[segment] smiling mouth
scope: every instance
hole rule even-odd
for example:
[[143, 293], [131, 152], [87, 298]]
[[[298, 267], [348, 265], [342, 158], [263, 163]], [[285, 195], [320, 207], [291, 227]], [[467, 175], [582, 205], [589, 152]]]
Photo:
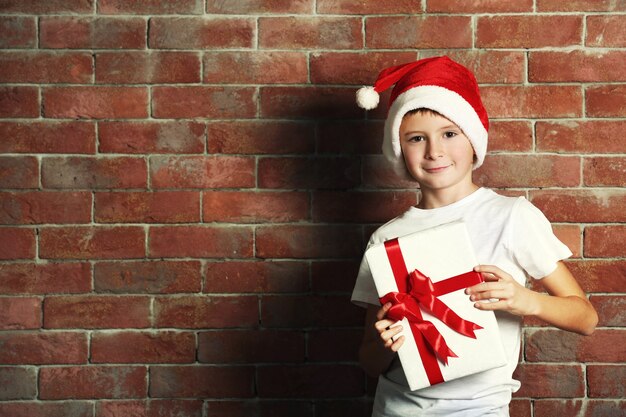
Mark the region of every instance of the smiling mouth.
[[447, 166], [434, 167], [428, 168], [423, 168], [423, 170], [429, 173], [438, 173], [443, 171], [449, 167], [451, 165], [447, 165]]

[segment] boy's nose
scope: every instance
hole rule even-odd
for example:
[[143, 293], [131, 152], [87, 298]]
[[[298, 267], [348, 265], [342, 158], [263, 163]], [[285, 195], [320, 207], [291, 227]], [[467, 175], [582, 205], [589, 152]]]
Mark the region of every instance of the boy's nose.
[[438, 141], [428, 140], [427, 143], [426, 150], [426, 154], [425, 156], [430, 159], [435, 159], [442, 156], [443, 152], [443, 148], [439, 142]]

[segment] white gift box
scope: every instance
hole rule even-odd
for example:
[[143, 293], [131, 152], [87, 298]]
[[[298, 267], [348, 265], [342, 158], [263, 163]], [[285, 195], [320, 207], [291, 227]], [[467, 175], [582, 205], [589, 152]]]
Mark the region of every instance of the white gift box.
[[[458, 357], [449, 357], [447, 365], [430, 353], [431, 358], [422, 358], [408, 320], [405, 318], [400, 321], [404, 330], [397, 336], [404, 335], [405, 341], [398, 353], [404, 371], [411, 390], [417, 390], [431, 385], [433, 364], [435, 360], [443, 380], [448, 381], [505, 365], [506, 360], [494, 312], [476, 309], [463, 288], [436, 297], [463, 319], [474, 323], [483, 328], [475, 331], [475, 338], [458, 333], [433, 315], [421, 305], [419, 309], [424, 320], [432, 323], [441, 334], [449, 347]], [[409, 273], [416, 269], [436, 283], [471, 271], [477, 263], [464, 221], [456, 221], [400, 237], [397, 240], [406, 269]], [[391, 292], [399, 292], [385, 244], [381, 243], [370, 247], [365, 254], [380, 298]], [[431, 364], [428, 373], [424, 361]]]

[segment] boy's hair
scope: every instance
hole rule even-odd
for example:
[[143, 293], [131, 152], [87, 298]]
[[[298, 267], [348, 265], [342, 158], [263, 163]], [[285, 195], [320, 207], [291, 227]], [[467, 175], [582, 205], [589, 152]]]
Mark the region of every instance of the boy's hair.
[[424, 114], [440, 116], [445, 117], [440, 113], [434, 110], [428, 108], [422, 107], [407, 111], [404, 115], [403, 118], [416, 114]]

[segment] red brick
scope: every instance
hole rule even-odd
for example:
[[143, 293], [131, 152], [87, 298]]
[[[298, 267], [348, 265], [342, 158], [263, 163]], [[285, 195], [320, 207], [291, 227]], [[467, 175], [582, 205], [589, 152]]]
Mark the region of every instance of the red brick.
[[587, 365], [587, 379], [589, 386], [589, 397], [612, 398], [624, 398], [626, 395], [626, 386], [623, 381], [626, 381], [626, 366], [620, 365]]
[[598, 326], [615, 326], [626, 327], [626, 297], [617, 295], [614, 296], [610, 295], [595, 295], [589, 298], [599, 316]]
[[411, 189], [415, 190], [419, 188], [418, 183], [409, 175], [408, 171], [402, 175], [396, 174], [392, 167], [382, 155], [363, 157], [362, 177], [362, 185], [369, 188], [384, 189]]
[[195, 361], [195, 335], [190, 332], [168, 331], [148, 332], [122, 331], [120, 332], [97, 332], [92, 335], [90, 362], [95, 363], [190, 363]]
[[36, 18], [33, 16], [0, 16], [0, 31], [3, 35], [0, 39], [0, 48], [33, 48], [37, 45], [36, 22]]
[[45, 188], [80, 189], [144, 188], [147, 186], [147, 168], [145, 159], [138, 157], [49, 157], [42, 159], [42, 183]]
[[92, 201], [91, 194], [86, 192], [62, 192], [34, 191], [30, 192], [5, 193], [0, 191], [0, 200], [4, 202], [0, 210], [0, 224], [20, 224], [89, 223], [91, 219], [91, 207]]
[[112, 153], [141, 154], [182, 153], [204, 153], [205, 125], [202, 123], [182, 121], [150, 122], [124, 122], [104, 121], [98, 123], [99, 147], [99, 152]]
[[[305, 358], [305, 339], [304, 334], [301, 330], [292, 331], [270, 330], [218, 330], [220, 331], [202, 332], [198, 334], [198, 361], [206, 363], [257, 363], [280, 362], [303, 362]], [[280, 349], [275, 348], [280, 345]]]
[[626, 81], [626, 72], [621, 65], [626, 59], [626, 51], [606, 51], [599, 53], [583, 50], [565, 52], [531, 52], [529, 62], [529, 81], [534, 82], [593, 82]]
[[[534, 405], [533, 409], [535, 417], [571, 416], [582, 416], [581, 412], [583, 404], [583, 400], [541, 400], [533, 400]], [[589, 399], [584, 402], [589, 405]]]
[[316, 52], [311, 55], [311, 82], [319, 84], [335, 84], [372, 85], [378, 72], [385, 68], [416, 60], [417, 54], [414, 52], [374, 52], [365, 53], [359, 52]]
[[236, 367], [194, 365], [196, 366], [151, 366], [150, 371], [150, 382], [149, 395], [153, 397], [176, 398], [184, 397], [193, 398], [249, 398], [254, 396], [255, 372], [253, 367], [234, 366]]
[[237, 261], [221, 262], [206, 262], [204, 292], [209, 293], [279, 293], [302, 292], [309, 290], [309, 274], [307, 265], [303, 262], [281, 261], [272, 262], [260, 261]]
[[380, 49], [394, 49], [417, 48], [421, 49], [438, 48], [470, 48], [472, 44], [472, 25], [470, 16], [434, 16], [394, 16], [372, 17], [367, 18], [365, 24], [367, 48]]
[[90, 259], [143, 258], [145, 254], [145, 232], [143, 227], [137, 226], [122, 227], [118, 226], [79, 226], [75, 227], [64, 227], [42, 228], [39, 233], [39, 257], [46, 259]]
[[152, 227], [149, 232], [149, 249], [150, 257], [188, 257], [211, 258], [246, 258], [252, 256], [252, 243], [253, 237], [251, 228], [245, 227], [183, 226], [165, 226], [161, 227]]
[[149, 399], [147, 400], [132, 400], [110, 401], [98, 401], [96, 404], [96, 416], [101, 417], [137, 416], [146, 417], [180, 416], [191, 417], [202, 417], [203, 402], [200, 400], [179, 400], [177, 399], [171, 400]]
[[39, 401], [35, 402], [19, 401], [21, 402], [10, 402], [0, 403], [0, 415], [5, 415], [13, 417], [93, 417], [93, 404], [89, 402], [85, 401], [57, 402], [43, 402]]
[[530, 417], [532, 414], [531, 410], [532, 404], [529, 399], [512, 399], [509, 405], [509, 409], [510, 417]]
[[347, 192], [320, 191], [313, 194], [313, 222], [360, 223], [384, 223], [401, 214], [411, 206], [417, 204], [417, 196], [415, 192]]
[[349, 188], [355, 186], [359, 183], [360, 165], [358, 160], [354, 158], [336, 157], [303, 158], [297, 157], [290, 157], [286, 158], [264, 158], [259, 160], [258, 171], [258, 186], [264, 188], [307, 188]]
[[290, 154], [313, 153], [315, 149], [314, 126], [310, 123], [271, 121], [235, 121], [231, 122], [216, 122], [208, 124], [208, 149], [210, 153], [237, 154]]
[[224, 14], [251, 14], [274, 13], [308, 13], [312, 12], [314, 6], [312, 0], [241, 0], [234, 2], [227, 2], [220, 0], [207, 0], [207, 13]]
[[25, 86], [5, 86], [0, 88], [0, 118], [34, 118], [39, 117], [39, 90], [37, 87]]
[[38, 294], [61, 293], [76, 293], [87, 292], [91, 290], [91, 267], [89, 263], [49, 263], [44, 264], [32, 263], [26, 263], [4, 264], [0, 270], [0, 294]]
[[0, 9], [4, 13], [11, 12], [29, 14], [54, 14], [77, 13], [91, 13], [93, 9], [94, 0], [50, 0], [43, 2], [36, 0], [3, 0]]
[[317, 150], [319, 153], [342, 154], [380, 154], [383, 136], [384, 123], [380, 121], [359, 121], [355, 122], [337, 121], [319, 123], [317, 127]]
[[620, 1], [616, 2], [612, 0], [572, 0], [565, 2], [558, 0], [537, 0], [537, 11], [543, 12], [552, 11], [577, 12], [579, 13], [585, 11], [626, 11], [626, 5]]
[[604, 85], [587, 87], [585, 93], [586, 116], [591, 117], [622, 117], [626, 111], [626, 85], [614, 84], [616, 85]]
[[[0, 392], [0, 400], [15, 400], [34, 399], [37, 395], [37, 370], [33, 367], [18, 367], [2, 366], [0, 369], [0, 384], [3, 388]], [[4, 409], [0, 406], [0, 413]]]
[[2, 297], [0, 300], [0, 330], [13, 330], [36, 329], [41, 327], [41, 299], [33, 297]]
[[96, 146], [95, 131], [95, 124], [91, 122], [52, 122], [46, 121], [44, 122], [0, 122], [0, 152], [13, 153], [59, 153], [94, 154]]
[[[544, 118], [578, 117], [582, 115], [582, 92], [579, 86], [563, 86], [538, 85], [534, 86], [490, 86], [481, 88], [481, 94], [486, 108], [491, 118], [525, 118], [529, 117]], [[547, 101], [550, 105], [546, 106]]]
[[622, 157], [593, 157], [593, 158], [584, 158], [583, 176], [585, 185], [596, 186], [622, 186], [626, 185], [626, 160]]
[[251, 51], [232, 51], [227, 52], [208, 52], [203, 55], [203, 82], [219, 84], [227, 83], [246, 84], [281, 84], [304, 83], [308, 82], [308, 72], [306, 54], [299, 52], [273, 52]]
[[[465, 66], [473, 72], [476, 78], [479, 83], [521, 83], [525, 82], [526, 72], [526, 58], [524, 53], [515, 51], [479, 50], [451, 50], [446, 52], [446, 55]], [[421, 57], [437, 56], [441, 55], [441, 51], [433, 51], [431, 52], [421, 53]], [[497, 4], [510, 4], [501, 2]], [[474, 3], [466, 3], [470, 5]]]
[[0, 260], [3, 259], [13, 260], [18, 259], [34, 259], [35, 255], [35, 229], [19, 228], [14, 228], [4, 227], [0, 229]]
[[150, 301], [149, 297], [131, 296], [95, 296], [61, 296], [47, 297], [44, 302], [44, 328], [74, 328], [91, 329], [114, 328], [144, 328], [150, 326]]
[[307, 343], [307, 359], [314, 362], [341, 362], [346, 361], [357, 362], [359, 349], [363, 336], [363, 331], [360, 329], [332, 329], [328, 330], [318, 330], [309, 332]]
[[79, 119], [83, 118], [94, 119], [119, 118], [143, 118], [148, 116], [148, 90], [144, 87], [136, 87], [83, 86], [79, 87], [54, 87], [44, 89], [43, 93], [44, 113], [47, 118], [70, 118]]
[[364, 319], [364, 310], [350, 303], [348, 295], [303, 296], [299, 295], [265, 295], [261, 303], [261, 322], [264, 327], [281, 327], [294, 328], [311, 327], [316, 328], [334, 326], [332, 327], [347, 326], [362, 326]]
[[150, 20], [149, 41], [150, 48], [173, 49], [206, 49], [229, 48], [249, 48], [253, 47], [255, 23], [253, 19], [245, 18], [231, 18], [173, 17], [157, 17]]
[[574, 258], [580, 258], [582, 253], [581, 243], [581, 239], [582, 235], [580, 227], [577, 225], [553, 225], [552, 227], [554, 232], [558, 239], [562, 241], [572, 252]]
[[278, 225], [258, 227], [256, 231], [256, 256], [260, 258], [336, 258], [357, 257], [362, 255], [360, 246], [361, 238], [360, 230], [356, 227], [352, 226], [300, 225]]
[[88, 357], [88, 340], [85, 332], [30, 332], [8, 333], [0, 335], [0, 343], [4, 347], [0, 352], [0, 361], [4, 364], [76, 364], [87, 363]]
[[203, 1], [199, 0], [179, 0], [164, 2], [160, 0], [145, 0], [129, 2], [122, 0], [98, 0], [98, 14], [142, 14], [149, 15], [172, 14], [203, 14]]
[[309, 219], [309, 198], [308, 193], [300, 192], [263, 192], [241, 191], [209, 191], [203, 193], [203, 222], [212, 222], [253, 223], [278, 222], [290, 222]]
[[198, 222], [200, 218], [200, 196], [198, 192], [186, 191], [158, 191], [156, 192], [99, 192], [95, 194], [95, 221], [99, 223], [175, 223]]
[[[282, 399], [277, 401], [269, 400], [250, 400], [244, 401], [240, 400], [210, 401], [206, 401], [207, 411], [207, 417], [237, 417], [262, 416], [285, 416], [314, 417], [314, 405], [312, 401], [292, 400], [286, 400]], [[316, 403], [315, 408], [318, 408]]]
[[596, 15], [586, 17], [586, 40], [585, 45], [592, 47], [626, 47], [626, 33], [623, 28], [626, 24], [626, 20], [624, 15]]
[[626, 342], [626, 330], [597, 329], [591, 337], [582, 336], [577, 334], [554, 329], [542, 329], [534, 331], [526, 336], [525, 347], [525, 356], [528, 361], [537, 362], [624, 362], [626, 358], [626, 351], [622, 348]]
[[168, 261], [162, 260], [157, 262], [147, 261], [119, 262], [99, 262], [94, 265], [94, 286], [96, 292], [119, 293], [135, 293], [139, 294], [154, 293], [162, 294], [171, 293], [200, 292], [201, 285], [200, 263], [196, 261]]
[[153, 51], [145, 52], [108, 52], [96, 54], [96, 67], [95, 78], [97, 83], [140, 84], [153, 83], [157, 84], [166, 83], [195, 83], [200, 82], [200, 59], [198, 54], [190, 52], [167, 52]]
[[361, 117], [363, 111], [355, 105], [355, 90], [336, 87], [262, 87], [260, 94], [260, 106], [262, 118], [299, 119], [352, 119]]
[[[488, 147], [489, 151], [530, 152], [533, 146], [533, 129], [531, 123], [524, 121], [495, 121], [490, 123], [489, 134], [489, 142]], [[491, 155], [486, 158], [491, 158]]]
[[351, 293], [354, 286], [354, 284], [359, 268], [359, 261], [318, 261], [312, 262], [311, 269], [312, 290], [317, 293], [324, 292], [338, 292]]
[[361, 28], [361, 19], [354, 17], [318, 17], [299, 16], [295, 17], [261, 17], [258, 22], [259, 38], [259, 47], [275, 49], [359, 49], [363, 46]]
[[413, 0], [401, 0], [393, 2], [382, 2], [375, 0], [363, 0], [356, 2], [348, 0], [317, 0], [317, 13], [338, 14], [354, 14], [358, 15], [381, 14], [413, 14], [422, 12], [422, 4]]
[[580, 162], [580, 157], [568, 156], [542, 155], [526, 154], [522, 155], [490, 155], [479, 169], [474, 172], [473, 177], [475, 184], [494, 188], [503, 187], [572, 187], [580, 185], [581, 181]]
[[622, 225], [616, 225], [612, 226], [586, 226], [584, 234], [584, 249], [585, 257], [597, 258], [612, 257], [626, 257], [626, 226]]
[[257, 387], [259, 398], [332, 398], [353, 397], [362, 395], [363, 372], [357, 365], [339, 365], [335, 364], [313, 365], [283, 366], [267, 366], [259, 367], [257, 374]]
[[131, 398], [147, 396], [147, 368], [142, 366], [129, 366], [82, 366], [41, 368], [39, 376], [39, 398], [45, 400], [78, 399]]
[[1, 52], [0, 57], [0, 82], [31, 83], [90, 83], [92, 78], [92, 57], [86, 53], [62, 53], [40, 52]]
[[223, 156], [180, 156], [162, 157], [156, 156], [151, 158], [150, 168], [151, 184], [153, 188], [243, 188], [255, 186], [255, 160], [251, 157]]
[[[482, 48], [534, 48], [581, 45], [583, 23], [582, 16], [568, 15], [553, 16], [549, 15], [528, 15], [524, 16], [491, 16], [478, 18], [476, 33], [476, 46]], [[558, 30], [553, 29], [558, 26]]]
[[583, 289], [588, 293], [599, 292], [622, 292], [624, 279], [626, 276], [626, 262], [620, 261], [592, 260], [582, 260], [580, 261], [568, 262], [567, 265], [577, 279]]
[[550, 220], [556, 222], [587, 222], [591, 223], [604, 222], [626, 222], [626, 213], [623, 209], [626, 204], [626, 194], [623, 190], [597, 189], [583, 189], [585, 190], [559, 191], [546, 190], [542, 191], [531, 191], [532, 202], [545, 213]]
[[453, 0], [429, 0], [427, 4], [427, 12], [462, 13], [504, 13], [529, 12], [533, 12], [533, 0], [525, 0], [513, 2], [504, 2], [497, 0], [481, 0], [470, 2], [460, 2]]
[[251, 118], [256, 116], [255, 89], [250, 87], [218, 87], [194, 86], [192, 87], [157, 87], [153, 88], [152, 105], [152, 110], [154, 118]]
[[515, 396], [520, 397], [547, 398], [552, 397], [568, 398], [583, 397], [585, 388], [584, 379], [581, 365], [559, 365], [537, 364], [522, 364], [517, 367], [513, 377], [522, 381], [522, 386]]
[[142, 18], [135, 17], [131, 18], [103, 17], [41, 17], [40, 22], [40, 47], [45, 48], [78, 49], [144, 49], [146, 45], [147, 22]]
[[39, 164], [37, 158], [33, 156], [0, 156], [0, 188], [7, 189], [19, 189], [38, 188], [39, 184]]
[[154, 307], [155, 327], [172, 327], [180, 329], [234, 328], [257, 327], [259, 319], [257, 296], [221, 296], [217, 297], [201, 296], [183, 296], [179, 297], [161, 297], [155, 299]]
[[[544, 152], [573, 153], [586, 153], [590, 154], [599, 153], [623, 153], [624, 147], [622, 141], [618, 139], [620, 134], [626, 127], [626, 123], [622, 121], [580, 120], [582, 121], [552, 122], [537, 122], [536, 129], [537, 150]], [[591, 136], [594, 140], [590, 140]]]

